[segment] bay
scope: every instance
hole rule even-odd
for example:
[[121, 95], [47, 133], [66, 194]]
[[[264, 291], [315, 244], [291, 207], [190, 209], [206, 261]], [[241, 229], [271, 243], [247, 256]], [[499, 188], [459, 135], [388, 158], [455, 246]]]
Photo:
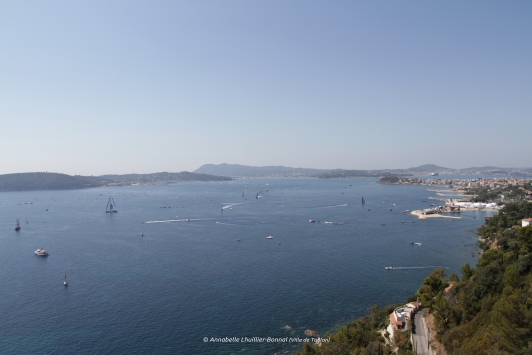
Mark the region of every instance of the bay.
[[[3, 319], [0, 323], [0, 352], [24, 354], [144, 354], [274, 354], [299, 350], [301, 345], [282, 341], [236, 342], [211, 342], [215, 337], [305, 338], [304, 331], [308, 328], [323, 334], [366, 314], [369, 306], [403, 302], [417, 290], [426, 276], [436, 267], [444, 267], [447, 274], [458, 272], [464, 263], [476, 264], [478, 255], [473, 232], [491, 212], [462, 212], [462, 220], [436, 219], [418, 220], [403, 211], [429, 207], [433, 194], [424, 186], [381, 185], [370, 179], [258, 178], [219, 183], [183, 183], [160, 186], [139, 186], [63, 191], [39, 191], [0, 193], [0, 283], [0, 309]], [[109, 195], [115, 199], [119, 213], [104, 213]], [[50, 257], [37, 257], [32, 251], [42, 247], [50, 253]], [[14, 230], [16, 217], [21, 220], [21, 232]], [[383, 268], [388, 265], [403, 268], [388, 271]], [[69, 282], [68, 288], [62, 285], [65, 273]]]

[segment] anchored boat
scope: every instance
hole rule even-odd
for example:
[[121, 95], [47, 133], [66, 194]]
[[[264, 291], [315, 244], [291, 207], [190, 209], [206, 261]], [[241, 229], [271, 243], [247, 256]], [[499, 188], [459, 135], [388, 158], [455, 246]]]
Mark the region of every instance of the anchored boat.
[[46, 250], [42, 249], [38, 249], [34, 251], [35, 254], [39, 256], [49, 256], [49, 254]]

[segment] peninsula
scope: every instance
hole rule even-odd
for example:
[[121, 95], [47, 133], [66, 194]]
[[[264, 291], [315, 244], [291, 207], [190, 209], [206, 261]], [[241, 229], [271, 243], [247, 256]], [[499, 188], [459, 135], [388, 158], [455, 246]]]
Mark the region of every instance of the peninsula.
[[124, 186], [146, 184], [163, 184], [176, 182], [193, 181], [228, 181], [232, 180], [231, 178], [219, 176], [186, 172], [174, 173], [163, 172], [159, 173], [147, 174], [112, 175], [94, 176], [83, 176], [77, 175], [73, 176], [59, 173], [39, 172], [33, 173], [20, 173], [0, 175], [0, 192], [5, 191], [55, 190], [78, 189], [108, 186]]

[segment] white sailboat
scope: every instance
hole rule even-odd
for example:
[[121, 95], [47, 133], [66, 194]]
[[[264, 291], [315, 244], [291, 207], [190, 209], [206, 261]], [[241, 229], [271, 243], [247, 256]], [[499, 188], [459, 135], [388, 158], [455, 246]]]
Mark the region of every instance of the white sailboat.
[[273, 239], [273, 236], [271, 236], [270, 231], [270, 229], [267, 237], [267, 239]]

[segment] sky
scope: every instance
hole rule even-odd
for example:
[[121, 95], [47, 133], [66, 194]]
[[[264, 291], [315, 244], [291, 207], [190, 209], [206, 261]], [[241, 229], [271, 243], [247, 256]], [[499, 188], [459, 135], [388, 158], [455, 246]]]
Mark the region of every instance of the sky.
[[407, 168], [429, 163], [452, 168], [464, 168], [473, 166], [532, 167], [530, 130], [532, 119], [532, 1], [247, 1], [115, 1], [0, 1], [0, 174], [43, 171], [85, 175], [192, 171], [204, 164], [278, 165], [326, 169], [370, 169]]

